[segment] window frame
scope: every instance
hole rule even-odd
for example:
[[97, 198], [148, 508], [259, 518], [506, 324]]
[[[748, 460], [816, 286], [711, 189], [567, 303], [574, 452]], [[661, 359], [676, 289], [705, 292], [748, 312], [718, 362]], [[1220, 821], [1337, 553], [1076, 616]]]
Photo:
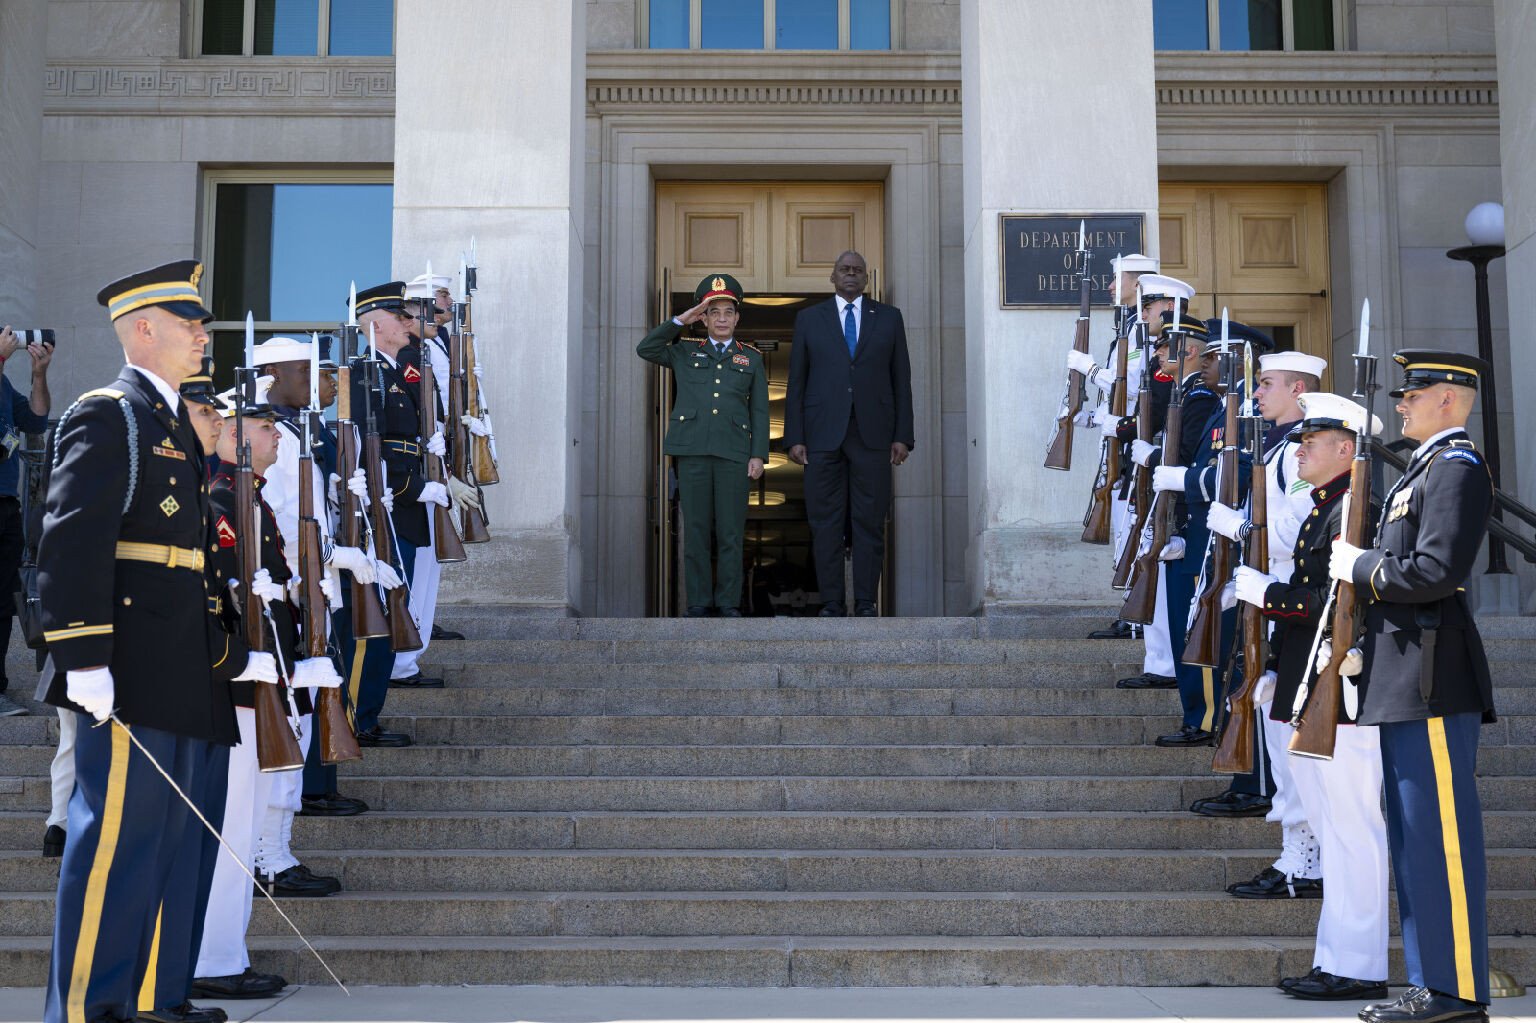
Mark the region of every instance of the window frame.
[[1350, 48], [1346, 45], [1343, 0], [1331, 0], [1330, 4], [1332, 15], [1334, 47], [1331, 51], [1295, 51], [1295, 19], [1294, 0], [1281, 0], [1282, 36], [1282, 45], [1279, 51], [1257, 50], [1223, 50], [1220, 45], [1220, 12], [1221, 0], [1206, 0], [1208, 33], [1206, 51], [1180, 50], [1161, 50], [1157, 52], [1172, 53], [1207, 52], [1212, 53], [1319, 52], [1344, 52]]
[[[717, 52], [756, 52], [760, 51], [806, 53], [859, 52], [893, 52], [900, 49], [901, 30], [900, 15], [902, 4], [895, 0], [887, 0], [889, 8], [890, 46], [885, 50], [856, 51], [851, 48], [852, 21], [851, 0], [837, 0], [838, 22], [838, 38], [836, 47], [822, 50], [779, 50], [775, 47], [777, 0], [760, 0], [763, 4], [763, 27], [764, 35], [762, 47], [745, 50], [721, 50]], [[689, 51], [702, 50], [702, 14], [703, 0], [688, 0]], [[651, 50], [649, 34], [651, 0], [636, 0], [637, 49]]]
[[[207, 0], [198, 0], [191, 4], [191, 21], [189, 38], [193, 55], [198, 58], [229, 59], [238, 57], [283, 60], [306, 60], [314, 58], [329, 58], [329, 31], [332, 0], [317, 0], [316, 51], [313, 55], [278, 55], [254, 53], [256, 0], [243, 0], [242, 44], [240, 54], [206, 54], [202, 51], [204, 13]], [[390, 54], [346, 55], [340, 59], [354, 60], [394, 60], [398, 36], [399, 2], [391, 2], [392, 42]]]
[[[352, 167], [321, 167], [208, 169], [203, 172], [200, 219], [200, 250], [204, 270], [200, 283], [200, 291], [205, 306], [212, 310], [216, 252], [214, 243], [217, 214], [217, 188], [223, 184], [269, 184], [394, 185], [393, 167], [364, 166]], [[336, 318], [323, 324], [312, 321], [255, 321], [254, 328], [257, 333], [291, 334], [332, 333], [344, 322], [344, 296], [338, 296]], [[244, 319], [236, 321], [214, 320], [205, 325], [209, 334], [244, 329]], [[359, 286], [368, 287], [378, 282], [364, 282]]]

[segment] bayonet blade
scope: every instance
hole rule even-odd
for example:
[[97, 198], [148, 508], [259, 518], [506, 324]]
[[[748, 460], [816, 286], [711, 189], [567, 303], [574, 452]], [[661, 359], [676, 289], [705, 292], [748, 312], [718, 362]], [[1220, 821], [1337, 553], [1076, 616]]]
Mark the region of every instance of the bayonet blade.
[[1359, 330], [1360, 337], [1358, 355], [1364, 357], [1369, 356], [1369, 327], [1370, 305], [1368, 298], [1363, 300]]

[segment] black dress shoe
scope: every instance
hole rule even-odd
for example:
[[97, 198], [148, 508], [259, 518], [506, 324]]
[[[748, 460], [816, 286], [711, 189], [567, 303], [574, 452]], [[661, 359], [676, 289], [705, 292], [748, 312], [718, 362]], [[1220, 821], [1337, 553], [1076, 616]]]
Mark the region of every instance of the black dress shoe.
[[878, 617], [878, 610], [875, 602], [867, 601], [857, 601], [855, 609], [855, 617], [870, 618]]
[[367, 731], [358, 733], [356, 738], [360, 746], [374, 748], [399, 748], [412, 746], [412, 739], [404, 733], [390, 732], [383, 731], [380, 726], [376, 725]]
[[741, 618], [742, 614], [739, 608], [733, 607], [719, 609], [719, 616], [723, 618]]
[[366, 812], [369, 808], [365, 802], [357, 798], [343, 796], [336, 792], [329, 792], [318, 795], [302, 797], [301, 808], [298, 812], [298, 816], [331, 817], [353, 816]]
[[274, 875], [260, 870], [255, 871], [258, 882], [272, 897], [309, 898], [324, 897], [341, 891], [339, 879], [314, 875], [305, 865], [300, 864], [279, 872]]
[[442, 641], [463, 640], [466, 638], [464, 634], [455, 630], [445, 629], [438, 625], [434, 624], [431, 630], [430, 636], [430, 640], [435, 641]]
[[846, 606], [840, 601], [829, 601], [824, 604], [818, 613], [819, 617], [839, 618], [846, 617]]
[[1361, 1011], [1360, 1018], [1370, 1023], [1487, 1023], [1488, 1017], [1486, 1007], [1480, 1004], [1418, 987], [1413, 995], [1396, 1005], [1369, 1006]]
[[1410, 1001], [1422, 997], [1426, 991], [1424, 987], [1410, 986], [1398, 998], [1389, 1002], [1379, 1002], [1366, 1005], [1357, 1013], [1357, 1017], [1362, 1020], [1370, 1020], [1375, 1013], [1385, 1009], [1398, 1009]]
[[189, 1001], [185, 1001], [178, 1006], [139, 1012], [135, 1018], [139, 1021], [149, 1021], [149, 1023], [226, 1023], [228, 1016], [225, 1011], [217, 1007], [199, 1007], [192, 1005]]
[[1123, 620], [1118, 620], [1107, 628], [1095, 630], [1089, 633], [1087, 638], [1094, 639], [1132, 639], [1138, 636], [1139, 626]]
[[1196, 800], [1189, 807], [1190, 811], [1199, 815], [1228, 818], [1265, 816], [1271, 809], [1271, 800], [1267, 797], [1255, 794], [1229, 791], [1220, 795]]
[[274, 997], [287, 986], [286, 980], [278, 975], [258, 973], [249, 967], [242, 974], [194, 979], [191, 985], [192, 995], [220, 1000], [232, 1000], [266, 998]]
[[710, 616], [710, 608], [706, 606], [693, 605], [686, 609], [685, 616], [689, 618], [705, 618]]
[[[1282, 978], [1276, 985], [1280, 990], [1285, 991], [1291, 986], [1301, 981], [1311, 979], [1321, 975], [1324, 971], [1319, 967], [1314, 966], [1304, 977], [1296, 977]], [[1234, 886], [1228, 886], [1229, 893]]]
[[1309, 975], [1282, 982], [1282, 990], [1294, 997], [1305, 1000], [1360, 1000], [1385, 997], [1387, 993], [1386, 981], [1369, 981], [1338, 976], [1316, 968]]
[[49, 825], [46, 830], [42, 848], [42, 855], [47, 858], [56, 858], [62, 856], [66, 839], [66, 833], [63, 828], [58, 825]]
[[1271, 866], [1267, 867], [1251, 880], [1230, 885], [1226, 889], [1229, 894], [1242, 899], [1319, 899], [1323, 897], [1323, 880], [1319, 878], [1290, 877]]
[[1183, 725], [1178, 732], [1160, 736], [1153, 741], [1155, 746], [1167, 748], [1208, 746], [1213, 744], [1214, 736], [1212, 732], [1188, 725]]
[[1150, 673], [1143, 673], [1142, 675], [1118, 680], [1115, 687], [1122, 689], [1172, 689], [1177, 687], [1177, 678]]
[[390, 680], [389, 685], [392, 688], [429, 689], [443, 688], [445, 683], [443, 678], [423, 676], [418, 670], [414, 675], [402, 678]]

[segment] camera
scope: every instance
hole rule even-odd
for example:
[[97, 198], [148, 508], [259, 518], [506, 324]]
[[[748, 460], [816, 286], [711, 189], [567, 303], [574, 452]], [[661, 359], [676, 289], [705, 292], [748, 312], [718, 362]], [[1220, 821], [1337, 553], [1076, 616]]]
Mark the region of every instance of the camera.
[[34, 344], [56, 345], [55, 331], [49, 327], [39, 329], [13, 329], [13, 332], [23, 346]]

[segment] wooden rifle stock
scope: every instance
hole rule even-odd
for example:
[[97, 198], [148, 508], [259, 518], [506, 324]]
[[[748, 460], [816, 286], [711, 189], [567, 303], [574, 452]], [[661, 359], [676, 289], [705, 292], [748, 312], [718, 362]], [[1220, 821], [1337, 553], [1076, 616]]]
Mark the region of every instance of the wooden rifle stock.
[[[1171, 490], [1154, 493], [1149, 512], [1152, 532], [1149, 546], [1135, 558], [1131, 586], [1120, 612], [1121, 619], [1140, 624], [1149, 624], [1154, 620], [1160, 573], [1160, 554], [1174, 532], [1177, 496]], [[1182, 397], [1180, 385], [1175, 384], [1174, 399], [1169, 405], [1164, 433], [1164, 457], [1162, 464], [1175, 466], [1183, 464], [1179, 452], [1182, 423]], [[1150, 492], [1150, 471], [1148, 486]]]
[[[468, 559], [450, 507], [432, 504], [435, 558], [440, 563], [457, 563]], [[429, 438], [438, 430], [437, 395], [435, 376], [427, 346], [432, 342], [424, 340], [422, 348], [420, 420], [421, 437]], [[422, 447], [423, 474], [428, 481], [446, 485], [446, 476], [441, 459]]]
[[[449, 334], [449, 355], [450, 375], [448, 425], [453, 435], [452, 454], [452, 471], [460, 480], [478, 491], [477, 479], [471, 470], [470, 452], [474, 436], [462, 421], [467, 413], [465, 399], [470, 383], [464, 368], [463, 334], [454, 332]], [[491, 538], [483, 510], [466, 505], [461, 508], [460, 518], [463, 540], [467, 543], [485, 543]]]
[[[1217, 773], [1245, 774], [1253, 770], [1255, 751], [1253, 694], [1268, 658], [1267, 625], [1261, 608], [1248, 602], [1239, 602], [1239, 623], [1244, 669], [1244, 683], [1231, 697], [1229, 715], [1213, 757], [1212, 770]], [[1252, 472], [1250, 482], [1249, 517], [1250, 529], [1245, 550], [1244, 565], [1267, 574], [1269, 570], [1269, 553], [1267, 529], [1267, 478], [1262, 457], [1262, 420], [1251, 419]]]
[[[1331, 635], [1332, 655], [1326, 666], [1317, 672], [1310, 689], [1307, 701], [1295, 723], [1295, 730], [1288, 747], [1292, 753], [1317, 759], [1332, 760], [1337, 735], [1338, 713], [1342, 690], [1342, 665], [1354, 643], [1356, 634], [1357, 592], [1353, 583], [1337, 581], [1331, 620], [1317, 623], [1319, 629], [1329, 627]], [[1343, 540], [1358, 547], [1364, 547], [1371, 492], [1369, 455], [1358, 450], [1351, 469], [1348, 515], [1344, 525]]]
[[[397, 570], [403, 582], [405, 576], [403, 564], [396, 558], [392, 528], [382, 497], [387, 483], [384, 477], [381, 441], [369, 398], [370, 406], [363, 446], [364, 467], [369, 499], [368, 515], [377, 559]], [[407, 586], [401, 585], [387, 591], [386, 603], [391, 647], [397, 653], [422, 649], [423, 645], [418, 629], [409, 611]], [[370, 381], [365, 393], [374, 394], [374, 381]]]
[[[302, 581], [300, 608], [305, 658], [326, 658], [329, 611], [325, 595], [320, 582], [326, 570], [323, 560], [320, 528], [315, 509], [313, 458], [310, 448], [313, 412], [306, 410], [303, 434], [305, 446], [299, 462], [298, 514], [299, 518], [298, 551], [299, 574]], [[360, 759], [362, 755], [353, 731], [348, 722], [340, 689], [333, 687], [319, 687], [315, 703], [316, 734], [321, 746], [322, 762], [331, 764]]]
[[[1147, 466], [1135, 464], [1131, 473], [1132, 526], [1118, 560], [1112, 580], [1112, 587], [1121, 590], [1129, 588], [1138, 553], [1153, 502], [1151, 471]], [[1156, 434], [1152, 390], [1152, 347], [1149, 342], [1142, 345], [1141, 365], [1142, 379], [1137, 399], [1137, 438], [1149, 444], [1153, 442]], [[1146, 338], [1144, 325], [1142, 337]]]
[[[261, 566], [261, 529], [249, 445], [244, 442], [239, 413], [244, 409], [237, 408], [236, 428], [242, 431], [242, 439], [237, 443], [239, 463], [236, 478], [236, 528], [241, 600], [241, 623], [246, 644], [251, 652], [269, 652], [268, 632], [261, 602], [252, 592], [252, 580]], [[285, 701], [277, 683], [252, 682], [258, 764], [260, 771], [275, 772], [302, 768], [305, 758], [288, 719]]]
[[[1203, 667], [1220, 668], [1221, 661], [1222, 592], [1233, 574], [1234, 543], [1223, 536], [1212, 533], [1211, 569], [1204, 589], [1197, 599], [1197, 610], [1186, 639], [1184, 663]], [[1238, 415], [1241, 398], [1233, 368], [1235, 361], [1230, 354], [1222, 354], [1227, 365], [1223, 446], [1218, 456], [1220, 479], [1218, 501], [1234, 509], [1239, 503], [1238, 468]]]
[[[468, 382], [468, 414], [477, 418], [483, 417], [485, 411], [479, 381], [476, 370], [479, 365], [477, 350], [477, 340], [467, 321], [468, 309], [466, 304], [466, 323], [462, 333], [462, 340], [466, 378]], [[500, 483], [499, 470], [491, 445], [491, 438], [471, 435], [471, 462], [476, 485], [482, 487]]]
[[[345, 484], [359, 467], [356, 425], [352, 418], [350, 378], [350, 367], [343, 366], [338, 369], [337, 420], [338, 456], [342, 484], [338, 488], [340, 507], [338, 540], [342, 545], [364, 548], [364, 514], [357, 497]], [[389, 624], [376, 584], [362, 582], [354, 577], [351, 581], [353, 633], [356, 639], [382, 638], [389, 635]]]
[[[1075, 370], [1068, 370], [1067, 389], [1064, 403], [1065, 407], [1055, 422], [1053, 432], [1048, 444], [1044, 468], [1065, 471], [1071, 468], [1074, 419], [1082, 407], [1086, 377]], [[1084, 310], [1077, 322], [1073, 350], [1086, 354], [1090, 352], [1088, 314]]]
[[[1121, 443], [1116, 439], [1103, 439], [1101, 446], [1100, 468], [1085, 521], [1081, 542], [1102, 545], [1108, 544], [1111, 539], [1113, 493], [1121, 475]], [[1127, 309], [1117, 309], [1120, 326], [1116, 333], [1116, 374], [1109, 401], [1109, 414], [1117, 422], [1126, 415], [1126, 386], [1128, 371], [1128, 354], [1129, 338]]]

